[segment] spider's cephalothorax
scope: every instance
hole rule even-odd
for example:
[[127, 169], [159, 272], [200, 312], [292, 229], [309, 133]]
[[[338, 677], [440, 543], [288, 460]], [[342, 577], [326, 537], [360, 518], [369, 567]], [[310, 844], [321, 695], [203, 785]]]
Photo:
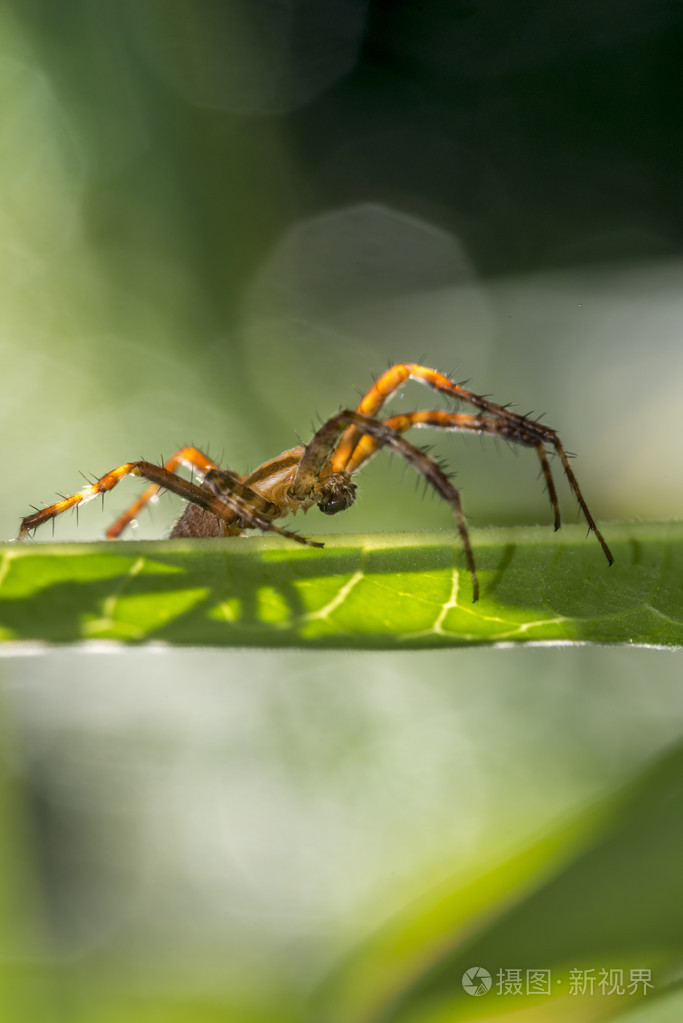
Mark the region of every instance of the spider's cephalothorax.
[[[585, 502], [565, 450], [554, 430], [527, 416], [521, 416], [457, 384], [435, 370], [416, 364], [400, 363], [383, 373], [361, 400], [355, 411], [339, 411], [323, 424], [307, 445], [290, 449], [244, 476], [219, 467], [194, 447], [181, 448], [162, 466], [142, 460], [121, 465], [79, 492], [23, 519], [18, 539], [59, 514], [113, 488], [127, 475], [142, 477], [151, 483], [138, 500], [107, 530], [108, 539], [116, 539], [146, 503], [164, 488], [189, 502], [171, 535], [175, 537], [235, 536], [250, 528], [273, 531], [305, 545], [323, 546], [275, 524], [275, 519], [316, 505], [328, 516], [347, 509], [355, 501], [356, 489], [351, 477], [381, 448], [386, 447], [403, 457], [451, 505], [472, 579], [473, 601], [478, 599], [477, 573], [459, 493], [438, 463], [402, 436], [411, 426], [499, 436], [536, 450], [554, 513], [555, 529], [560, 525], [559, 503], [547, 453], [556, 453], [591, 531], [595, 534], [610, 564], [613, 557]], [[410, 378], [452, 398], [463, 401], [478, 410], [474, 413], [427, 410], [376, 418], [385, 402]], [[183, 464], [199, 474], [201, 482], [193, 483], [178, 475], [175, 470]]]

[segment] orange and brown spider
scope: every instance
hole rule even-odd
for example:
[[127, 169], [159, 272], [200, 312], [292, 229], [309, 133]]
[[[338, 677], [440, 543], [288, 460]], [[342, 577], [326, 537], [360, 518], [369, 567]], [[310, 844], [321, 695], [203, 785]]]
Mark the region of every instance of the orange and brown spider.
[[[549, 451], [557, 454], [591, 532], [595, 534], [610, 564], [613, 557], [585, 502], [566, 453], [555, 431], [528, 417], [520, 415], [462, 387], [435, 370], [417, 364], [399, 363], [382, 374], [361, 400], [355, 411], [343, 410], [328, 418], [306, 446], [296, 447], [264, 463], [247, 476], [222, 469], [194, 447], [185, 447], [174, 454], [163, 467], [143, 460], [123, 464], [74, 495], [22, 519], [18, 540], [63, 512], [112, 489], [126, 476], [140, 476], [152, 484], [106, 533], [108, 540], [117, 538], [148, 501], [164, 488], [189, 502], [170, 535], [174, 537], [239, 536], [246, 528], [272, 531], [303, 544], [321, 548], [321, 544], [276, 525], [274, 520], [317, 505], [324, 514], [333, 515], [348, 508], [355, 501], [356, 487], [351, 478], [380, 448], [387, 447], [409, 462], [451, 506], [472, 579], [474, 602], [479, 593], [475, 562], [458, 491], [438, 463], [402, 436], [412, 426], [499, 436], [537, 451], [553, 510], [555, 529], [560, 525], [559, 504], [548, 457]], [[427, 410], [390, 416], [383, 420], [376, 418], [383, 405], [409, 378], [425, 384], [439, 392], [468, 403], [479, 411], [472, 413]], [[200, 483], [189, 482], [174, 472], [181, 464], [199, 473]]]

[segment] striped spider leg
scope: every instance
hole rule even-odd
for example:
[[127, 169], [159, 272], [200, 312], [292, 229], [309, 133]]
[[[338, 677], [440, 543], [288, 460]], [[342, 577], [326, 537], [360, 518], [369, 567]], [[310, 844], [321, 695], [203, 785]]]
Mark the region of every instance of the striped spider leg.
[[[554, 526], [556, 530], [560, 527], [560, 512], [558, 499], [546, 448], [550, 446], [559, 457], [566, 476], [590, 530], [595, 534], [611, 566], [613, 556], [584, 499], [566, 453], [556, 431], [528, 417], [515, 414], [510, 408], [499, 405], [453, 382], [437, 371], [418, 364], [402, 363], [393, 366], [380, 376], [364, 396], [357, 407], [358, 413], [375, 416], [386, 402], [411, 378], [453, 398], [461, 400], [480, 410], [478, 415], [446, 414], [423, 412], [413, 414], [413, 418], [402, 416], [391, 417], [385, 421], [392, 429], [402, 432], [412, 426], [424, 426], [499, 436], [536, 450], [541, 466], [554, 515]], [[351, 426], [343, 435], [330, 461], [335, 471], [345, 470], [352, 474], [378, 449], [378, 442], [370, 435], [363, 436], [357, 427]]]
[[[153, 484], [110, 529], [107, 535], [117, 535], [126, 524], [134, 518], [134, 514], [161, 489], [174, 493], [188, 502], [186, 511], [174, 528], [172, 536], [195, 536], [235, 535], [247, 528], [255, 528], [267, 531], [271, 530], [300, 543], [318, 547], [322, 545], [276, 525], [272, 520], [283, 513], [281, 508], [244, 484], [237, 474], [214, 467], [208, 458], [197, 451], [207, 472], [200, 486], [191, 482], [164, 467], [142, 460], [121, 465], [72, 496], [66, 498], [23, 519], [17, 539], [21, 540], [43, 523], [112, 489], [127, 476], [141, 477]], [[197, 450], [187, 448], [176, 454], [177, 465], [181, 460], [179, 454]], [[195, 510], [194, 518], [187, 513], [190, 508]], [[194, 524], [194, 531], [186, 523]]]
[[[193, 447], [184, 447], [175, 452], [164, 464], [164, 468], [169, 471], [175, 473], [176, 469], [181, 465], [198, 473], [201, 480], [210, 471], [218, 471], [219, 467], [199, 450]], [[143, 493], [106, 531], [106, 539], [117, 539], [128, 525], [132, 524], [144, 506], [155, 499], [162, 488], [160, 484], [152, 484]]]

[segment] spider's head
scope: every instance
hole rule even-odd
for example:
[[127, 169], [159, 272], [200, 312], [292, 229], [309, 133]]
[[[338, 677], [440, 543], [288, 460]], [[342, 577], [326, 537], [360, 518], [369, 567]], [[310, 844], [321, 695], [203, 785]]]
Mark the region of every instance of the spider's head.
[[333, 515], [345, 510], [353, 504], [356, 494], [356, 485], [351, 481], [349, 473], [343, 472], [333, 473], [319, 480], [314, 489], [314, 495], [315, 503], [324, 514]]

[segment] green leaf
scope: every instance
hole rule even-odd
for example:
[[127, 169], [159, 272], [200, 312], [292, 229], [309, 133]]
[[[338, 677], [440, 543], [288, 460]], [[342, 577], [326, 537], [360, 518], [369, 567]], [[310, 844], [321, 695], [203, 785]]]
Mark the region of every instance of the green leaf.
[[52, 643], [113, 640], [132, 643], [153, 641], [187, 645], [298, 646], [330, 648], [406, 649], [477, 644], [533, 642], [600, 642], [670, 646], [683, 644], [683, 524], [614, 525], [605, 529], [616, 562], [609, 568], [597, 543], [577, 526], [556, 533], [543, 527], [471, 531], [482, 596], [472, 604], [472, 585], [457, 538], [449, 532], [326, 536], [324, 550], [300, 547], [276, 537], [221, 540], [63, 544], [7, 544], [0, 546], [0, 639], [11, 642], [37, 640]]
[[[386, 925], [321, 991], [314, 1019], [328, 1023], [452, 1023], [462, 1020], [506, 1018], [584, 1023], [588, 1020], [632, 1019], [631, 1013], [662, 1003], [664, 1015], [643, 1016], [643, 1020], [680, 1019], [681, 1000], [680, 967], [683, 950], [683, 900], [680, 896], [683, 851], [683, 746], [678, 747], [621, 791], [512, 856], [483, 866], [472, 878], [452, 877], [438, 885]], [[471, 997], [463, 988], [464, 973], [477, 967], [487, 971], [493, 983], [480, 997]], [[527, 971], [546, 971], [545, 984], [527, 992]], [[632, 983], [641, 971], [649, 971], [648, 985]], [[676, 1001], [678, 1015], [667, 1014], [672, 999]], [[515, 970], [521, 979], [515, 987]]]

